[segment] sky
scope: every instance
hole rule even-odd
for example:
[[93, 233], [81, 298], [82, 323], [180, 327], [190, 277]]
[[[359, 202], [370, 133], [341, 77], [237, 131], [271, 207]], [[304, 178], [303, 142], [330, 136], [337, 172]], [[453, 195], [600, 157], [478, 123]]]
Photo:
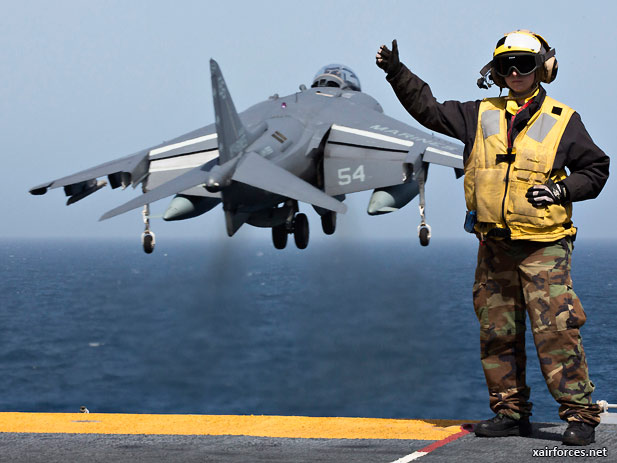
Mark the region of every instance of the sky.
[[[143, 226], [139, 209], [101, 223], [97, 219], [108, 210], [131, 199], [137, 192], [105, 189], [68, 208], [61, 188], [40, 196], [29, 195], [31, 187], [134, 152], [214, 122], [208, 61], [217, 59], [239, 112], [277, 92], [282, 96], [296, 91], [301, 83], [309, 86], [317, 69], [333, 61], [349, 65], [360, 78], [362, 90], [379, 100], [386, 114], [420, 128], [400, 104], [374, 60], [378, 46], [397, 38], [402, 62], [429, 83], [437, 100], [472, 100], [498, 95], [498, 89], [480, 90], [476, 85], [479, 70], [490, 60], [494, 44], [504, 33], [524, 27], [540, 34], [557, 50], [559, 73], [556, 81], [546, 87], [549, 94], [577, 110], [595, 142], [611, 157], [617, 145], [613, 118], [616, 90], [610, 79], [616, 74], [615, 47], [617, 35], [613, 22], [617, 7], [613, 2], [537, 1], [502, 2], [418, 1], [233, 1], [72, 1], [66, 0], [12, 2], [1, 0], [3, 14], [0, 18], [1, 77], [0, 82], [1, 196], [5, 203], [0, 238], [95, 237], [139, 239]], [[409, 238], [417, 245], [418, 199], [396, 213], [372, 218], [365, 212], [371, 192], [348, 195], [348, 212], [339, 219], [335, 237], [324, 237], [316, 214], [309, 205], [300, 205], [312, 224], [311, 240], [356, 238], [366, 240]], [[456, 181], [451, 168], [432, 166], [427, 184], [427, 219], [432, 228], [433, 241], [464, 237], [463, 224], [465, 208], [462, 178]], [[581, 239], [614, 239], [617, 220], [613, 205], [617, 190], [617, 181], [611, 177], [598, 199], [574, 205], [574, 219]], [[193, 220], [169, 223], [153, 219], [157, 240], [193, 238], [227, 239], [221, 207]], [[244, 226], [233, 239], [271, 240], [269, 230]], [[152, 205], [153, 215], [162, 214], [169, 201], [164, 199]]]

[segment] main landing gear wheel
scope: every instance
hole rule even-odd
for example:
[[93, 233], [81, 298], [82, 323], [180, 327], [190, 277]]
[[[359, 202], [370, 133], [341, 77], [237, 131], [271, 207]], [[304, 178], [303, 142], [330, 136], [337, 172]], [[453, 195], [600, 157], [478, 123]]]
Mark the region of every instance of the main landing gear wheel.
[[285, 223], [272, 227], [272, 238], [275, 249], [283, 249], [286, 247], [288, 239], [288, 232]]
[[323, 215], [321, 217], [321, 221], [323, 232], [327, 235], [331, 235], [335, 232], [336, 226], [336, 212], [332, 211], [328, 211]]
[[294, 230], [294, 239], [296, 246], [300, 249], [304, 249], [307, 247], [309, 239], [309, 227], [308, 220], [305, 214], [301, 213], [295, 215], [293, 228]]

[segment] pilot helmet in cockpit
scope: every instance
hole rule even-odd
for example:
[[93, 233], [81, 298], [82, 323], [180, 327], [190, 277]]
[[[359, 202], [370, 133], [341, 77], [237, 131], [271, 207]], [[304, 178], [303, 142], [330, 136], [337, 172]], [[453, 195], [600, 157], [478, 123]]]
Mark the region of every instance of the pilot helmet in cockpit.
[[357, 91], [361, 91], [360, 83], [354, 71], [348, 67], [340, 64], [331, 64], [323, 67], [318, 71], [313, 79], [312, 87], [334, 87], [344, 89], [349, 89]]

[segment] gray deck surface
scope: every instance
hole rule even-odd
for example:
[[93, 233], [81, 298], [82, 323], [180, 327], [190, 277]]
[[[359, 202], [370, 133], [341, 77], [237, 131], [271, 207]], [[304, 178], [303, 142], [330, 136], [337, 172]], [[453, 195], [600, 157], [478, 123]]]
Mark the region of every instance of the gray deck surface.
[[[479, 438], [472, 434], [467, 435], [444, 446], [417, 460], [423, 463], [450, 462], [476, 462], [481, 463], [488, 462], [531, 462], [550, 461], [581, 462], [600, 461], [613, 462], [617, 461], [617, 425], [602, 424], [596, 428], [596, 442], [588, 446], [583, 447], [573, 446], [566, 446], [561, 443], [561, 437], [567, 426], [567, 423], [534, 423], [532, 436], [526, 438], [518, 437], [496, 438]], [[553, 449], [556, 445], [558, 449], [607, 449], [608, 458], [594, 457], [533, 457], [533, 449]]]
[[427, 445], [433, 441], [318, 439], [268, 438], [241, 436], [193, 436], [137, 435], [73, 434], [7, 434], [0, 434], [0, 462], [38, 463], [71, 462], [129, 462], [133, 463], [158, 462], [236, 462], [241, 463], [260, 462], [391, 462]]
[[[129, 462], [133, 463], [152, 462], [291, 462], [295, 463], [312, 462], [392, 462], [428, 445], [434, 441], [406, 440], [364, 440], [268, 438], [239, 436], [110, 435], [106, 434], [42, 434], [0, 433], [0, 462], [32, 463], [75, 462]], [[561, 435], [565, 429], [566, 424], [534, 424], [534, 434], [528, 438], [513, 437], [503, 438], [478, 438], [470, 434], [436, 449], [416, 460], [425, 463], [448, 462], [527, 462], [550, 461], [582, 462], [589, 461], [617, 461], [617, 425], [602, 425], [596, 429], [596, 443], [586, 447], [566, 447], [561, 444]], [[560, 449], [598, 449], [607, 448], [608, 458], [564, 457], [547, 458], [533, 457], [532, 449], [551, 449], [556, 446]]]

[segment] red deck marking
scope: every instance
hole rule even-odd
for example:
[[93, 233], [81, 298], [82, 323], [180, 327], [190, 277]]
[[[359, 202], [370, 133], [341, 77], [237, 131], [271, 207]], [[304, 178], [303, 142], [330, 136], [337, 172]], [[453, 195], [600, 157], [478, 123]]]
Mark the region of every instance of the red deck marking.
[[422, 457], [426, 455], [434, 450], [470, 433], [475, 427], [471, 424], [465, 424], [460, 427], [461, 431], [427, 446], [397, 460], [392, 463], [409, 463]]
[[458, 433], [452, 435], [423, 448], [418, 451], [423, 452], [429, 453], [434, 450], [455, 440], [469, 433], [473, 430], [473, 425], [469, 424], [464, 424], [466, 425], [461, 426], [461, 431]]

